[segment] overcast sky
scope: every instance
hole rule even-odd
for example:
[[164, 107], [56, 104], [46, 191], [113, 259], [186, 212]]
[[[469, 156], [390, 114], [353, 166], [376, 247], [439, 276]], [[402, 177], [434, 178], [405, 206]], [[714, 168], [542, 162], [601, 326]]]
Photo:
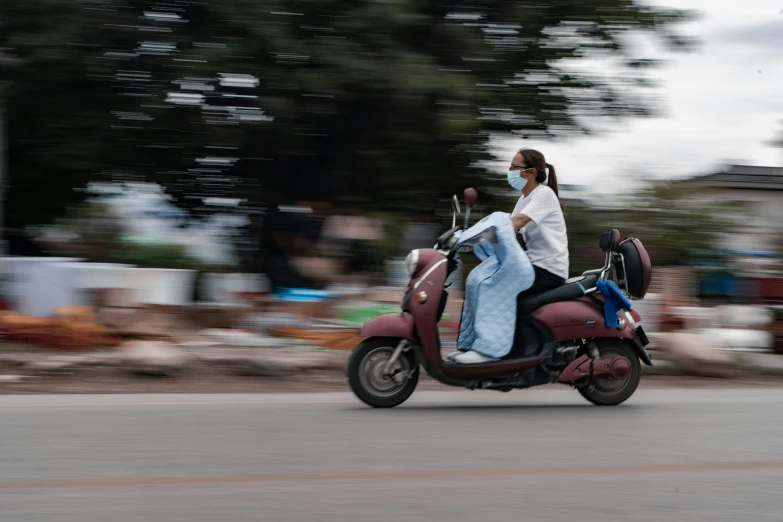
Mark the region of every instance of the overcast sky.
[[504, 169], [513, 153], [522, 146], [538, 148], [557, 169], [560, 184], [588, 185], [591, 191], [604, 192], [622, 188], [634, 173], [675, 177], [705, 173], [725, 162], [778, 166], [783, 165], [783, 151], [766, 144], [783, 130], [783, 0], [654, 0], [655, 4], [702, 11], [701, 18], [683, 27], [687, 33], [700, 38], [701, 44], [695, 52], [667, 56], [667, 64], [656, 76], [663, 81], [660, 91], [665, 112], [661, 118], [628, 121], [610, 135], [554, 142], [515, 141], [498, 144], [499, 168]]

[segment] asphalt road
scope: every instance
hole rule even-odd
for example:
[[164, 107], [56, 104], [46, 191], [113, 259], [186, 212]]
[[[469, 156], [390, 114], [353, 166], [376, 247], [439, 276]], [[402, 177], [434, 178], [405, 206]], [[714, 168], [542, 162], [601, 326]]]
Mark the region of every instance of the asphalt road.
[[511, 520], [779, 522], [783, 519], [783, 389], [642, 389], [628, 404], [614, 408], [591, 407], [569, 389], [554, 389], [501, 394], [494, 392], [421, 392], [402, 408], [381, 411], [364, 408], [348, 394], [286, 395], [0, 396], [0, 521], [117, 522], [143, 521], [234, 522], [282, 521], [291, 522], [505, 521]]

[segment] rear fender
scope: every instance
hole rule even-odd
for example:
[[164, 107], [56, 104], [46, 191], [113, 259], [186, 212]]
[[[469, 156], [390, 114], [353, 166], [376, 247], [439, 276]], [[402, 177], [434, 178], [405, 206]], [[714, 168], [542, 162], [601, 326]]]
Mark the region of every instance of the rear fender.
[[608, 328], [604, 330], [598, 338], [614, 338], [621, 339], [629, 344], [636, 353], [639, 358], [645, 365], [649, 366], [653, 365], [652, 359], [641, 340], [638, 337], [630, 325], [622, 330], [610, 329]]
[[359, 331], [358, 335], [362, 337], [388, 337], [413, 340], [414, 338], [415, 321], [413, 315], [407, 312], [399, 313], [386, 313], [375, 317], [366, 322]]
[[653, 364], [651, 357], [647, 351], [644, 345], [638, 337], [634, 337], [633, 339], [629, 339], [628, 341], [636, 352], [640, 359], [644, 364], [648, 366], [652, 366]]
[[640, 314], [636, 310], [632, 309], [627, 313], [631, 320], [630, 324], [626, 326], [626, 330], [632, 330], [634, 335], [625, 340], [630, 343], [642, 362], [649, 367], [653, 365], [651, 357], [645, 347], [649, 344], [649, 339], [644, 331], [639, 325], [641, 318]]
[[[605, 326], [602, 298], [594, 294], [569, 301], [558, 302], [545, 305], [531, 313], [531, 316], [547, 326], [553, 333], [556, 341], [568, 341], [580, 339], [601, 338], [618, 338], [630, 343], [638, 355], [640, 360], [646, 365], [651, 366], [652, 360], [632, 323], [626, 320], [625, 326], [620, 329]], [[637, 323], [639, 314], [632, 310], [632, 316]]]

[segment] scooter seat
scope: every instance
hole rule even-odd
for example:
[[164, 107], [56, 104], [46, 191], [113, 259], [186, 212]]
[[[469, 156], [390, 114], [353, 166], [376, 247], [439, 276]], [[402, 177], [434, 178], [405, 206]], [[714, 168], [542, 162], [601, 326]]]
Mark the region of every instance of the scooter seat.
[[525, 292], [520, 293], [518, 297], [517, 308], [518, 315], [524, 316], [528, 315], [544, 305], [575, 299], [583, 295], [589, 290], [595, 288], [599, 275], [591, 274], [577, 280], [547, 291], [540, 293], [529, 295]]

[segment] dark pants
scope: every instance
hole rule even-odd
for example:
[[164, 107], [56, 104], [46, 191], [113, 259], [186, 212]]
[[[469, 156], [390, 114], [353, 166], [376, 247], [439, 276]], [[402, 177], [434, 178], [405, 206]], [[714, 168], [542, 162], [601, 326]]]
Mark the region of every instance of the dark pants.
[[525, 294], [530, 296], [544, 292], [555, 288], [561, 286], [565, 283], [565, 279], [554, 274], [544, 269], [534, 265], [535, 280], [531, 288], [524, 291]]
[[[541, 351], [546, 343], [551, 341], [551, 333], [548, 328], [529, 316], [518, 316], [517, 321], [513, 347], [510, 354], [504, 358], [509, 359], [532, 356]], [[518, 295], [518, 303], [529, 298], [560, 286], [564, 284], [565, 279], [534, 265], [535, 280], [532, 286]], [[535, 370], [530, 370], [530, 375], [534, 374]]]

